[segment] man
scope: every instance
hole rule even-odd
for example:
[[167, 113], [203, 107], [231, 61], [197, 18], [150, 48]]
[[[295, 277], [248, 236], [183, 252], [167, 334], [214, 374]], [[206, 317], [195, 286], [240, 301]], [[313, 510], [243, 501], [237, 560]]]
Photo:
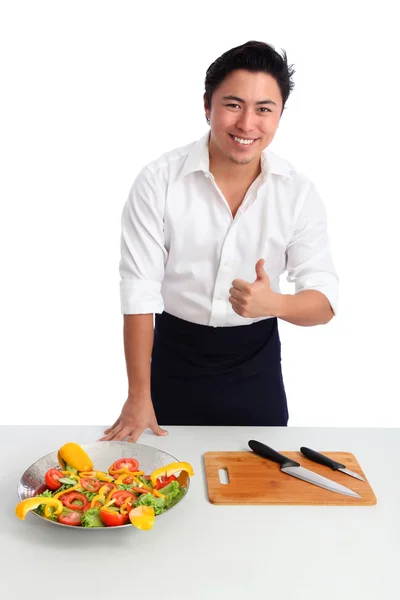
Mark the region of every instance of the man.
[[[124, 341], [129, 387], [128, 397], [117, 420], [102, 439], [136, 441], [146, 427], [158, 435], [168, 433], [158, 425], [235, 425], [286, 426], [288, 421], [287, 401], [282, 377], [278, 318], [303, 327], [328, 323], [337, 310], [338, 281], [329, 248], [324, 206], [312, 182], [285, 160], [269, 150], [293, 84], [285, 53], [281, 56], [269, 45], [259, 42], [249, 42], [225, 53], [208, 68], [205, 83], [204, 107], [210, 131], [197, 142], [168, 152], [146, 166], [136, 178], [123, 211], [121, 257], [121, 305], [124, 316]], [[284, 271], [295, 284], [295, 294], [285, 295], [279, 291], [279, 277]]]

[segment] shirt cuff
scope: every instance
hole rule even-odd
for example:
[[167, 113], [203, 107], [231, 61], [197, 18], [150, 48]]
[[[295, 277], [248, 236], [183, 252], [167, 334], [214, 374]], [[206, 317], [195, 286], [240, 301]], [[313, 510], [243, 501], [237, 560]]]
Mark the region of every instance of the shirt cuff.
[[319, 273], [315, 271], [312, 275], [304, 276], [297, 278], [295, 282], [295, 293], [296, 293], [308, 290], [315, 290], [324, 294], [327, 297], [335, 316], [338, 312], [338, 294], [339, 289], [337, 277], [329, 273], [323, 272]]
[[164, 310], [164, 304], [161, 292], [161, 283], [152, 281], [128, 279], [122, 279], [120, 282], [120, 292], [121, 310], [122, 314], [142, 314], [157, 313], [161, 314]]

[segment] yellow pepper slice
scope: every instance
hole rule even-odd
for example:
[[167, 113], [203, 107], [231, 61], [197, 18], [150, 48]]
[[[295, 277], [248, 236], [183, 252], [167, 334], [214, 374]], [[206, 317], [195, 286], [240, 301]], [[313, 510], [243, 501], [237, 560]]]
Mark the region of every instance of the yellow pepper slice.
[[51, 506], [55, 508], [55, 514], [59, 514], [62, 512], [63, 508], [62, 502], [54, 498], [38, 497], [34, 497], [23, 500], [19, 503], [16, 508], [16, 514], [19, 519], [24, 520], [28, 512], [37, 508], [42, 504], [46, 505], [45, 509]]
[[160, 468], [154, 471], [151, 475], [151, 481], [154, 488], [157, 482], [158, 478], [164, 475], [168, 477], [175, 473], [179, 471], [186, 471], [190, 477], [194, 475], [194, 471], [192, 466], [186, 462], [175, 462]]
[[69, 492], [74, 491], [81, 487], [79, 482], [78, 484], [60, 492], [59, 492], [52, 497], [56, 499], [57, 499], [62, 495]]
[[94, 508], [97, 501], [100, 501], [103, 505], [106, 503], [106, 499], [104, 495], [102, 495], [99, 493], [98, 495], [94, 496], [91, 502], [91, 508]]
[[134, 472], [129, 470], [127, 467], [123, 467], [123, 468], [116, 470], [115, 470], [111, 468], [109, 469], [109, 473], [114, 476], [116, 475], [125, 474], [133, 476], [140, 475], [144, 474], [144, 471], [138, 471]]
[[58, 456], [61, 466], [65, 469], [66, 462], [70, 466], [78, 471], [89, 471], [93, 470], [93, 464], [91, 460], [87, 454], [79, 444], [72, 442], [68, 442], [59, 449]]
[[116, 484], [122, 484], [124, 479], [129, 476], [135, 479], [135, 476], [144, 474], [144, 471], [132, 472], [125, 471], [119, 475], [118, 479], [115, 479], [114, 482]]
[[127, 501], [123, 504], [121, 505], [120, 509], [120, 513], [123, 514], [127, 514], [130, 509], [132, 508], [132, 500], [134, 499], [127, 499]]
[[165, 495], [159, 492], [158, 490], [149, 488], [141, 482], [141, 481], [134, 477], [134, 481], [138, 484], [138, 487], [140, 487], [146, 491], [151, 493], [157, 497], [160, 497], [165, 498]]
[[105, 473], [100, 471], [96, 471], [92, 470], [93, 471], [83, 471], [79, 473], [79, 476], [83, 478], [96, 478], [100, 480], [101, 481], [112, 482], [113, 478], [109, 476]]
[[141, 530], [149, 530], [154, 526], [155, 515], [153, 507], [143, 505], [132, 509], [129, 513], [129, 518], [132, 524], [137, 528]]

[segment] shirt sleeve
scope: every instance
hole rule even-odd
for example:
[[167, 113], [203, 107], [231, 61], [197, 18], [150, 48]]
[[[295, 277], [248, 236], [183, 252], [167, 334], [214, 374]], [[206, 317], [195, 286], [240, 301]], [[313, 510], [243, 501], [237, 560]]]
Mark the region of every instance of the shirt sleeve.
[[326, 211], [322, 201], [314, 185], [309, 182], [301, 209], [296, 221], [292, 238], [286, 249], [286, 266], [288, 271], [287, 282], [295, 282], [295, 293], [307, 290], [316, 290], [322, 292], [328, 299], [335, 315], [338, 309], [338, 277], [334, 265], [331, 253], [327, 225]]
[[120, 290], [121, 312], [125, 314], [136, 314], [163, 313], [164, 306], [161, 290], [167, 253], [164, 243], [164, 216], [165, 194], [149, 169], [145, 167], [139, 174], [132, 187], [122, 213], [121, 226], [121, 255], [119, 267], [120, 277]]

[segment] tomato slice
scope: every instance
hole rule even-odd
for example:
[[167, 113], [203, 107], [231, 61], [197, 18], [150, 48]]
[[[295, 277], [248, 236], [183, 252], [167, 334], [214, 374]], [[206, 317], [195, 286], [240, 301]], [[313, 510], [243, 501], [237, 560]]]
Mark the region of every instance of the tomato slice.
[[74, 491], [73, 492], [67, 493], [61, 496], [60, 497], [61, 501], [65, 506], [73, 511], [77, 509], [82, 510], [89, 502], [88, 498], [84, 494]]
[[67, 525], [76, 526], [81, 525], [82, 512], [78, 511], [71, 511], [73, 512], [65, 513], [61, 513], [58, 517], [59, 522]]
[[124, 515], [120, 513], [116, 512], [108, 512], [105, 510], [100, 509], [100, 517], [105, 526], [116, 526], [123, 525], [128, 522], [129, 518], [129, 514]]
[[133, 472], [138, 471], [139, 463], [136, 459], [130, 458], [121, 458], [113, 463], [109, 470], [117, 471], [121, 469], [125, 468], [129, 471]]
[[90, 492], [97, 492], [100, 488], [102, 486], [102, 482], [96, 478], [90, 477], [86, 477], [81, 479], [80, 484], [84, 489]]
[[58, 481], [59, 479], [64, 477], [64, 474], [60, 471], [54, 468], [52, 468], [47, 471], [45, 475], [45, 480], [47, 487], [51, 490], [56, 490], [60, 488], [62, 484]]
[[115, 506], [120, 507], [129, 499], [132, 499], [132, 501], [137, 499], [136, 495], [127, 490], [118, 490], [112, 494], [111, 499], [115, 499]]
[[170, 476], [161, 476], [161, 477], [157, 479], [156, 488], [158, 490], [159, 490], [166, 486], [172, 481], [177, 481], [177, 479], [175, 475], [173, 474]]

